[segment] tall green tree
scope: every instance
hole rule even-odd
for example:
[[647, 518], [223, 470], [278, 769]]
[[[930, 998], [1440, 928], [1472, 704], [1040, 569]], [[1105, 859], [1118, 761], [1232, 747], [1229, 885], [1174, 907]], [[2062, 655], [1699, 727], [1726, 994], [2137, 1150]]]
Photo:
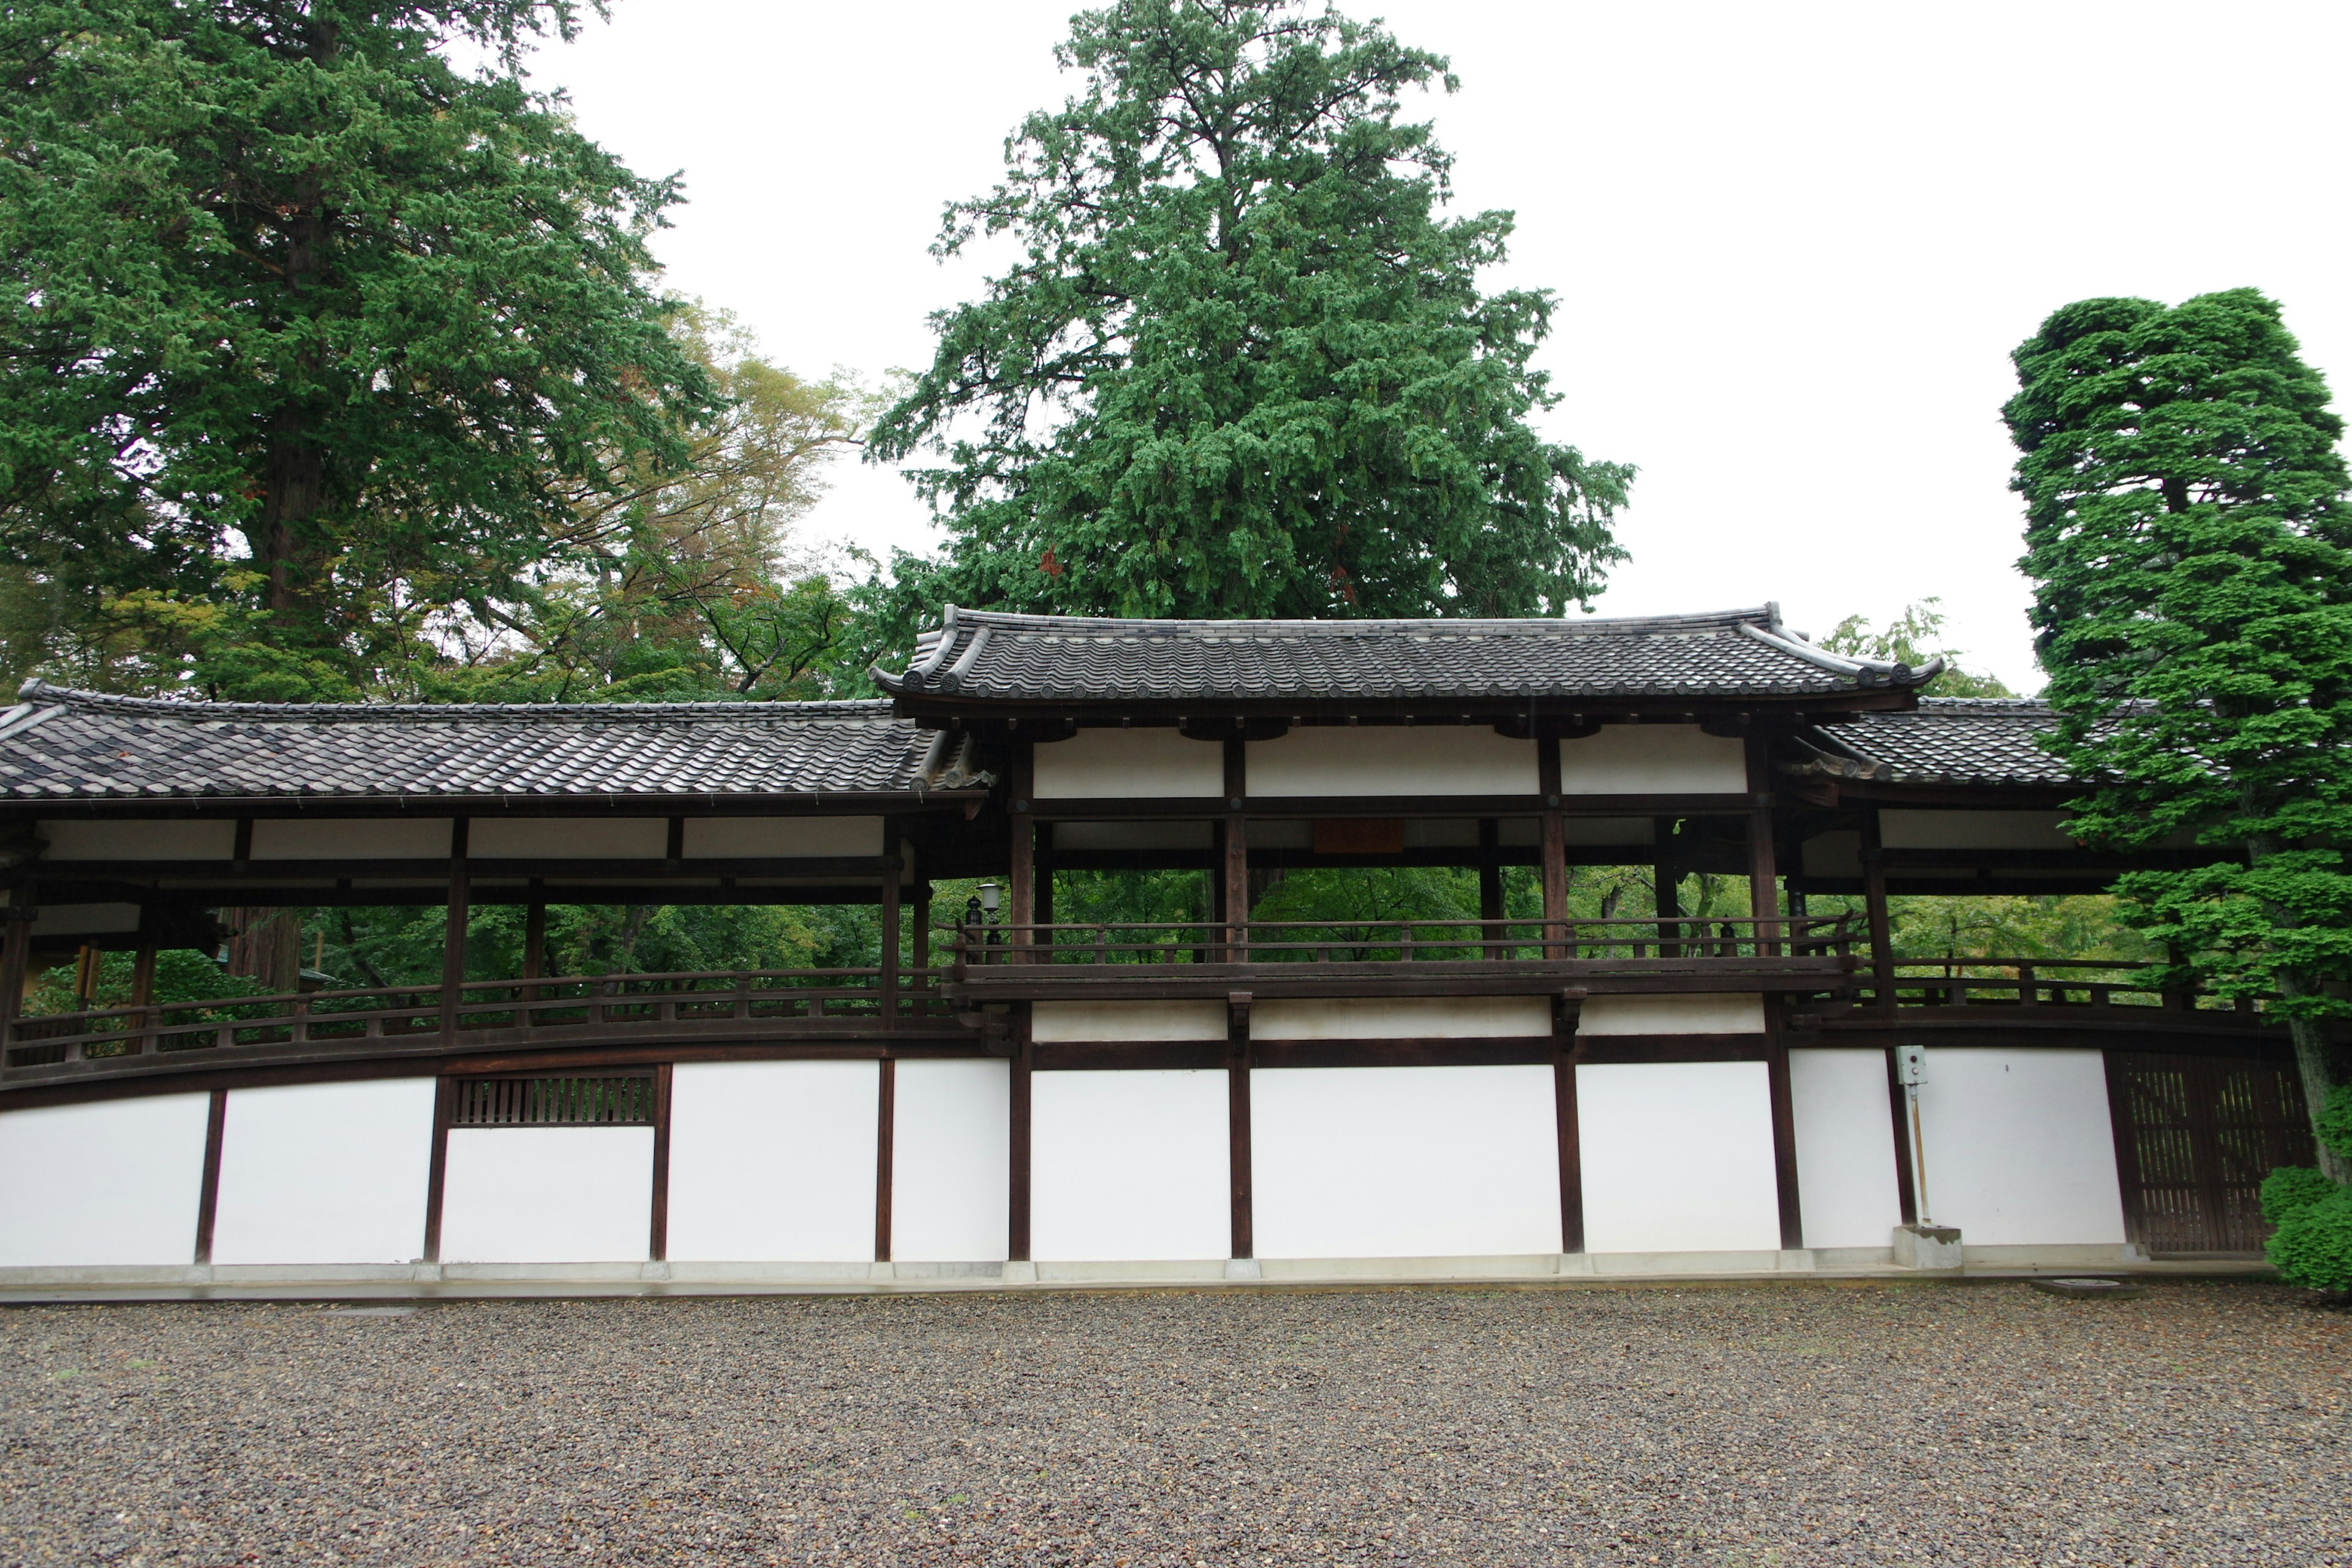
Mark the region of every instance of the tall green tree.
[[1554, 613], [1591, 597], [1620, 551], [1611, 529], [1633, 471], [1544, 439], [1529, 421], [1557, 400], [1529, 361], [1550, 327], [1555, 304], [1548, 291], [1481, 292], [1477, 271], [1504, 258], [1511, 214], [1444, 218], [1451, 163], [1424, 124], [1403, 120], [1401, 94], [1433, 84], [1454, 90], [1445, 60], [1369, 26], [1296, 0], [1126, 0], [1077, 16], [1056, 58], [1086, 80], [1059, 110], [1031, 115], [1007, 142], [1007, 178], [987, 195], [950, 206], [936, 253], [954, 256], [981, 237], [1012, 241], [1020, 256], [976, 300], [936, 316], [936, 358], [877, 424], [870, 456], [892, 460], [927, 450], [942, 460], [913, 476], [951, 533], [943, 556], [898, 562], [897, 629], [943, 602], [1077, 612], [1223, 616]]
[[[666, 328], [673, 305], [655, 291], [646, 237], [678, 195], [672, 181], [642, 179], [572, 129], [562, 102], [520, 82], [518, 52], [537, 34], [572, 35], [572, 0], [32, 0], [0, 15], [0, 543], [66, 583], [147, 595], [152, 614], [236, 653], [216, 682], [243, 696], [349, 696], [387, 626], [478, 595], [511, 595], [575, 514], [555, 476], [593, 476], [622, 456], [674, 462], [714, 397], [709, 375]], [[462, 70], [446, 52], [459, 41], [488, 52], [492, 67]]]
[[2251, 289], [2200, 296], [2175, 308], [2139, 299], [2089, 300], [2060, 309], [2013, 355], [2021, 388], [2004, 411], [2021, 454], [2013, 487], [2026, 498], [2028, 552], [2021, 564], [2038, 586], [2034, 619], [2051, 700], [2063, 713], [2056, 751], [2097, 784], [2073, 805], [2077, 834], [2126, 847], [2188, 838], [2212, 852], [2212, 863], [2191, 872], [2132, 874], [2117, 887], [2150, 938], [2179, 950], [2227, 995], [2263, 995], [2292, 1025], [2307, 1099], [2315, 1114], [2345, 1070], [2328, 1048], [2327, 1019], [2352, 1015], [2342, 986], [2352, 967], [2352, 516], [2339, 418], [2273, 302]]

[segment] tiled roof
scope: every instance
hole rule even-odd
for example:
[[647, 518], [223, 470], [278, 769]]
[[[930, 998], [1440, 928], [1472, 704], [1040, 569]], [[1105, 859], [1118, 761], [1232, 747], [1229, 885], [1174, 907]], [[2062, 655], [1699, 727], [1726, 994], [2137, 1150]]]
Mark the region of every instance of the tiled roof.
[[0, 721], [0, 800], [234, 797], [724, 795], [896, 793], [970, 784], [967, 757], [949, 755], [943, 736], [924, 734], [884, 701], [574, 705], [276, 705], [124, 698], [58, 689], [34, 680]]
[[1103, 619], [948, 610], [941, 626], [920, 637], [913, 661], [904, 673], [874, 672], [883, 688], [908, 703], [968, 705], [992, 702], [1182, 706], [1223, 700], [1255, 703], [1523, 704], [1534, 700], [1797, 699], [1918, 686], [1938, 671], [1852, 658], [1815, 648], [1781, 626], [1776, 605], [1713, 615], [1634, 618], [1373, 621], [1212, 621]]
[[1871, 712], [1850, 722], [1816, 729], [1814, 738], [1861, 761], [1874, 776], [1897, 784], [1963, 785], [2063, 786], [2079, 782], [2058, 759], [2041, 747], [2039, 739], [2056, 732], [2056, 713], [2048, 704], [2031, 700], [1925, 698], [1915, 711]]

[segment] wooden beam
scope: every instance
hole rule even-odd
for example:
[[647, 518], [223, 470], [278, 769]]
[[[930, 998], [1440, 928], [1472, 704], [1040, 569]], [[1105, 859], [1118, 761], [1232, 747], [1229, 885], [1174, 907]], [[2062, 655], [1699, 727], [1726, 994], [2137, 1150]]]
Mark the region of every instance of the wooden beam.
[[[890, 858], [887, 858], [879, 911], [880, 944], [879, 1008], [885, 1029], [893, 1028], [898, 1021], [902, 938], [902, 909], [900, 872], [889, 865]], [[895, 838], [896, 823], [886, 818], [895, 850], [904, 848]]]
[[428, 1164], [426, 1202], [421, 1258], [425, 1263], [437, 1264], [440, 1260], [449, 1131], [456, 1104], [456, 1081], [445, 1074], [436, 1079], [432, 1143]]
[[216, 1088], [210, 1092], [193, 1255], [194, 1264], [206, 1267], [212, 1260], [218, 1200], [228, 1090]]
[[1874, 807], [1863, 814], [1862, 853], [1867, 932], [1871, 945], [1874, 998], [1880, 1007], [1892, 1009], [1895, 1000], [1895, 970], [1885, 866], [1878, 811]]
[[1771, 922], [1757, 929], [1758, 952], [1779, 952], [1780, 906], [1771, 787], [1773, 783], [1769, 741], [1763, 733], [1751, 730], [1745, 741], [1748, 779], [1751, 802], [1747, 828], [1747, 852], [1751, 897], [1751, 913], [1758, 921]]
[[1237, 1260], [1255, 1257], [1251, 1085], [1253, 1060], [1250, 1021], [1252, 997], [1249, 993], [1233, 993], [1228, 996], [1226, 1066], [1229, 1088], [1230, 1256]]
[[[1500, 921], [1506, 917], [1503, 869], [1496, 857], [1499, 847], [1499, 823], [1495, 817], [1479, 818], [1478, 829], [1481, 861], [1478, 867], [1481, 921]], [[1508, 956], [1509, 949], [1496, 944], [1485, 950], [1486, 957], [1498, 960]], [[1501, 927], [1489, 927], [1484, 934], [1491, 941], [1502, 937]]]
[[1561, 811], [1561, 762], [1559, 740], [1548, 737], [1538, 742], [1539, 791], [1546, 806], [1541, 821], [1541, 888], [1547, 957], [1558, 958], [1570, 955], [1565, 942], [1568, 910], [1568, 879], [1564, 822]]
[[1901, 1084], [1895, 1046], [1890, 1045], [1885, 1048], [1885, 1076], [1894, 1146], [1895, 1169], [1899, 1216], [1903, 1225], [1916, 1225], [1918, 1218], [1916, 1194], [1910, 1160], [1910, 1134], [1906, 1112], [1906, 1096]]
[[877, 1153], [876, 1184], [875, 1261], [892, 1261], [892, 1239], [895, 1137], [895, 1098], [896, 1059], [886, 1056], [878, 1064], [877, 1109]]
[[[1026, 742], [1015, 742], [1009, 782], [1009, 864], [1006, 921], [1016, 927], [1034, 923], [1036, 913], [1036, 830], [1031, 794], [1033, 775], [1033, 747]], [[1029, 945], [1032, 933], [1018, 930], [1011, 934], [1016, 947]]]
[[1565, 999], [1556, 998], [1553, 1004], [1552, 1058], [1559, 1161], [1559, 1194], [1563, 1253], [1580, 1253], [1586, 1250], [1582, 1194], [1577, 1071], [1582, 1053], [1575, 1039], [1577, 1017]]
[[1229, 961], [1242, 961], [1245, 954], [1246, 931], [1251, 914], [1248, 870], [1248, 832], [1243, 808], [1247, 799], [1246, 742], [1237, 738], [1223, 742], [1223, 785], [1226, 810], [1222, 846], [1223, 907], [1226, 924]]
[[27, 877], [15, 886], [5, 917], [5, 933], [0, 933], [0, 1060], [5, 1060], [5, 1041], [7, 1029], [20, 1016], [28, 976], [32, 930], [37, 918], [36, 889], [33, 879]]
[[466, 972], [467, 942], [470, 915], [469, 886], [467, 862], [469, 819], [460, 816], [453, 820], [445, 937], [444, 966], [440, 1001], [440, 1030], [445, 1038], [453, 1040], [458, 1026], [458, 1010]]
[[1010, 1069], [1010, 1169], [1008, 1218], [1008, 1259], [1014, 1262], [1031, 1261], [1032, 1110], [1032, 1082], [1034, 1055], [1026, 1005], [1017, 1005], [1017, 1037]]
[[654, 1074], [655, 1112], [648, 1254], [651, 1262], [667, 1262], [671, 1141], [670, 1132], [674, 1067], [669, 1061], [656, 1064]]
[[1772, 1125], [1780, 1247], [1787, 1251], [1803, 1247], [1801, 1213], [1789, 1051], [1780, 1023], [1778, 1005], [1772, 1005], [1767, 1016], [1771, 1032], [1766, 1060]]

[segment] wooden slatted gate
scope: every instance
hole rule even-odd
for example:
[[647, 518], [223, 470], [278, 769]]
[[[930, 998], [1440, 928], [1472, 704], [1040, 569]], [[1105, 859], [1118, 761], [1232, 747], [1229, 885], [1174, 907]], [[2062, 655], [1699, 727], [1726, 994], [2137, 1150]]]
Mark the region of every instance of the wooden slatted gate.
[[2291, 1064], [2254, 1058], [2109, 1051], [2105, 1061], [2128, 1234], [2152, 1254], [2258, 1254], [2270, 1233], [2260, 1211], [2259, 1187], [2276, 1166], [2314, 1164], [2315, 1152], [2298, 1076]]

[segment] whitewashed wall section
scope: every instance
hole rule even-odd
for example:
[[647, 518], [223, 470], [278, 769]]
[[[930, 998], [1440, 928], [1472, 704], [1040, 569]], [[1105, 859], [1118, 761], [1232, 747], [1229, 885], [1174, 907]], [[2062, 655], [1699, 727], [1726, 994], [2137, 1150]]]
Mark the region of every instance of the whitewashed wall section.
[[1277, 739], [1249, 742], [1246, 754], [1248, 791], [1252, 796], [1528, 795], [1538, 789], [1536, 742], [1500, 736], [1488, 726], [1300, 727]]
[[1038, 745], [1033, 752], [1033, 792], [1039, 800], [1222, 797], [1223, 791], [1223, 751], [1219, 742], [1189, 740], [1173, 728], [1112, 729], [1081, 729], [1068, 740]]
[[668, 1202], [668, 1258], [677, 1261], [858, 1261], [874, 1256], [878, 1126], [878, 1064], [871, 1060], [683, 1064], [673, 1069]]
[[1874, 1049], [1799, 1048], [1790, 1051], [1790, 1085], [1803, 1237], [1808, 1247], [1889, 1247], [1894, 1227], [1900, 1223], [1895, 1142], [1884, 1051]]
[[530, 1128], [457, 1128], [449, 1131], [446, 1161], [441, 1257], [445, 1262], [535, 1263], [638, 1261], [648, 1258], [650, 1240], [653, 1130], [629, 1127], [538, 1127]]
[[1224, 1070], [1050, 1071], [1034, 1074], [1032, 1080], [1032, 1251], [1036, 1259], [1055, 1261], [1202, 1260], [1227, 1258], [1231, 1247], [1228, 1084]]
[[210, 1097], [200, 1092], [0, 1112], [0, 1267], [186, 1266], [193, 1261]]
[[1545, 1066], [1260, 1069], [1251, 1076], [1255, 1250], [1269, 1258], [1484, 1257], [1558, 1253], [1561, 1245], [1557, 1104], [1552, 1069]]
[[1772, 1250], [1780, 1247], [1778, 1185], [1767, 1066], [1759, 1061], [1710, 1063], [1582, 1064], [1576, 1070], [1586, 1246], [1593, 1253]]
[[1544, 997], [1276, 998], [1258, 1003], [1252, 1013], [1252, 1037], [1266, 1041], [1401, 1038], [1467, 1038], [1545, 1036], [1550, 1034], [1550, 1003]]
[[422, 1078], [239, 1089], [227, 1094], [215, 1225], [213, 1262], [222, 1265], [403, 1264], [422, 1257], [436, 1080]]
[[1560, 742], [1563, 795], [1739, 794], [1748, 790], [1745, 745], [1740, 739], [1708, 735], [1697, 725], [1605, 725], [1594, 735]]
[[892, 1258], [906, 1262], [1002, 1262], [1008, 1255], [1010, 1067], [1003, 1060], [906, 1059], [895, 1067], [892, 1229]]
[[1929, 1050], [1920, 1104], [1929, 1216], [1938, 1224], [1959, 1226], [1968, 1247], [2121, 1243], [2126, 1237], [2103, 1056], [2096, 1050], [1939, 1048]]

